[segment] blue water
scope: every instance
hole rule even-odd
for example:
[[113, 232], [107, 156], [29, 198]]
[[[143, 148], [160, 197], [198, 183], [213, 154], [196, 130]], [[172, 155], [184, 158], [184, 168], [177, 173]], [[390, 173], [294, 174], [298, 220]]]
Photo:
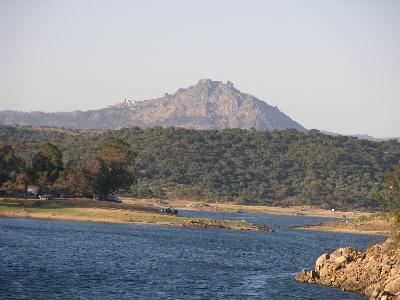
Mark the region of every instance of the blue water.
[[187, 210], [180, 210], [179, 215], [191, 217], [209, 218], [223, 220], [244, 220], [252, 223], [264, 225], [272, 228], [275, 230], [285, 229], [289, 229], [290, 227], [307, 225], [310, 224], [316, 224], [325, 221], [338, 220], [342, 220], [337, 218], [316, 217], [310, 216], [301, 216], [281, 215], [281, 216], [269, 214], [255, 214], [227, 212], [206, 212]]
[[247, 219], [253, 222], [272, 226], [278, 230], [272, 233], [215, 229], [183, 228], [141, 225], [14, 219], [0, 219], [0, 299], [216, 299], [366, 299], [356, 294], [343, 292], [337, 289], [294, 282], [294, 275], [303, 268], [311, 268], [316, 258], [325, 251], [331, 251], [339, 247], [352, 245], [361, 248], [381, 238], [359, 235], [288, 230], [290, 226], [321, 221], [321, 219], [298, 216], [291, 217], [264, 215], [182, 212], [183, 214], [223, 218]]

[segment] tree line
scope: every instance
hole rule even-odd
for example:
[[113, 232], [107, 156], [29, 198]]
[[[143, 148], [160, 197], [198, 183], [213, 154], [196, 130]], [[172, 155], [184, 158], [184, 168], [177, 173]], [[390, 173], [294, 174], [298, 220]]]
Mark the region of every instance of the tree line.
[[7, 142], [0, 142], [0, 185], [10, 191], [23, 190], [25, 197], [28, 197], [28, 186], [38, 186], [38, 194], [57, 192], [62, 193], [69, 193], [75, 196], [91, 197], [95, 195], [105, 195], [123, 189], [128, 189], [134, 181], [134, 162], [135, 156], [126, 143], [115, 137], [107, 136], [102, 139], [92, 159], [83, 161], [78, 159], [69, 161], [65, 164], [63, 160], [63, 154], [57, 146], [48, 141], [41, 142], [37, 151], [28, 151], [29, 155], [21, 156], [30, 146], [24, 142], [11, 140]]
[[[93, 163], [105, 137], [112, 137], [124, 143], [127, 150], [135, 154], [134, 162], [127, 171], [136, 178], [135, 184], [126, 184], [119, 190], [138, 197], [170, 197], [225, 201], [234, 201], [238, 203], [280, 205], [316, 205], [328, 208], [340, 208], [353, 209], [377, 207], [376, 194], [384, 190], [384, 175], [386, 171], [393, 170], [400, 160], [400, 145], [398, 141], [373, 142], [345, 136], [329, 136], [312, 129], [306, 134], [291, 129], [271, 132], [235, 129], [217, 130], [198, 130], [156, 127], [147, 129], [131, 128], [112, 131], [74, 131], [46, 128], [35, 129], [18, 127], [2, 126], [0, 130], [0, 140], [24, 143], [29, 146], [18, 152], [18, 156], [26, 159], [39, 150], [42, 143], [47, 141], [54, 145], [62, 152], [63, 174], [78, 178], [75, 183], [70, 182], [68, 187], [76, 192], [84, 190], [82, 186], [91, 185], [90, 190], [98, 190], [102, 184], [97, 180], [97, 189], [91, 178], [93, 170], [105, 170]], [[118, 174], [113, 173], [112, 177], [116, 179]]]

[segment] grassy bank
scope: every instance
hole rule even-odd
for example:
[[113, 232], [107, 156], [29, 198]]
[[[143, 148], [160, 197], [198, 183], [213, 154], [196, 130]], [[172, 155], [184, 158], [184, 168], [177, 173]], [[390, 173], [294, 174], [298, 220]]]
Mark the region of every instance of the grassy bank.
[[59, 220], [85, 221], [119, 223], [146, 224], [153, 224], [171, 226], [210, 228], [220, 228], [238, 230], [268, 231], [268, 228], [243, 221], [227, 220], [216, 220], [205, 218], [193, 218], [173, 215], [159, 212], [157, 208], [143, 204], [131, 203], [117, 203], [98, 201], [87, 199], [67, 199], [45, 200], [4, 199], [3, 199], [0, 199], [0, 217], [31, 218], [40, 219]]

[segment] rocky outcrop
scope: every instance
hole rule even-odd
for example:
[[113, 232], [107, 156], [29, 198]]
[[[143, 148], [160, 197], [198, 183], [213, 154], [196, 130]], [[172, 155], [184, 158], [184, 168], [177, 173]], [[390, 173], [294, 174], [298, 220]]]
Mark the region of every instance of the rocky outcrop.
[[400, 300], [400, 248], [393, 248], [393, 243], [389, 240], [382, 244], [377, 244], [368, 248], [366, 251], [362, 252], [352, 247], [339, 248], [332, 253], [323, 253], [316, 261], [314, 269], [310, 271], [302, 270], [296, 277], [296, 281], [326, 285], [343, 289], [343, 290], [356, 292], [370, 297], [370, 299], [379, 299], [384, 300], [395, 299]]
[[280, 111], [277, 107], [273, 107], [249, 94], [240, 92], [230, 81], [225, 83], [208, 79], [202, 79], [196, 84], [185, 89], [180, 89], [173, 94], [165, 94], [162, 98], [140, 101], [127, 100], [119, 104], [98, 110], [51, 113], [35, 112], [0, 111], [0, 124], [11, 125], [53, 126], [80, 129], [115, 129], [138, 126], [142, 128], [158, 126], [168, 127], [172, 126], [197, 129], [212, 129], [235, 128], [248, 129], [253, 127], [259, 130], [281, 130], [291, 128], [306, 132], [305, 128]]

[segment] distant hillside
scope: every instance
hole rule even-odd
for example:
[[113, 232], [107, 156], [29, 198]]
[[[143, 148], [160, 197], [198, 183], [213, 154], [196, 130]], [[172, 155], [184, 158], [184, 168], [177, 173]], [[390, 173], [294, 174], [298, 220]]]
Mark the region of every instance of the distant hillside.
[[279, 130], [291, 128], [304, 132], [306, 129], [276, 108], [271, 106], [251, 95], [240, 92], [230, 82], [226, 83], [204, 79], [186, 89], [180, 89], [172, 95], [167, 94], [163, 97], [157, 99], [141, 101], [126, 101], [113, 106], [97, 110], [52, 113], [34, 112], [0, 111], [0, 124], [9, 125], [31, 125], [35, 127], [46, 126], [62, 127], [76, 129], [117, 129], [137, 126], [143, 128], [158, 126], [168, 127], [172, 126], [199, 129], [212, 129], [235, 128], [248, 129], [252, 127], [259, 130]]
[[334, 136], [347, 136], [356, 137], [360, 139], [365, 140], [377, 142], [387, 141], [392, 140], [396, 140], [400, 142], [400, 137], [382, 138], [378, 138], [365, 134], [347, 135], [340, 134], [332, 132], [326, 131], [320, 131], [324, 134]]
[[[245, 203], [281, 205], [299, 205], [306, 204], [322, 206], [326, 208], [338, 208], [347, 209], [376, 207], [375, 195], [382, 189], [383, 173], [400, 162], [400, 143], [396, 141], [374, 142], [351, 137], [325, 135], [315, 130], [311, 130], [306, 134], [291, 129], [271, 132], [251, 130], [230, 129], [220, 130], [194, 130], [179, 128], [166, 128], [156, 127], [145, 129], [133, 128], [114, 131], [112, 133], [130, 144], [131, 149], [137, 153], [136, 164], [137, 185], [132, 187], [132, 194], [141, 197], [159, 197], [165, 195], [197, 199], [207, 199]], [[22, 155], [26, 157], [37, 150], [42, 141], [52, 141], [62, 150], [65, 164], [72, 160], [76, 160], [82, 163], [92, 158], [101, 137], [108, 133], [103, 131], [91, 132], [20, 128], [0, 126], [0, 141], [12, 140], [25, 142], [28, 146]]]

